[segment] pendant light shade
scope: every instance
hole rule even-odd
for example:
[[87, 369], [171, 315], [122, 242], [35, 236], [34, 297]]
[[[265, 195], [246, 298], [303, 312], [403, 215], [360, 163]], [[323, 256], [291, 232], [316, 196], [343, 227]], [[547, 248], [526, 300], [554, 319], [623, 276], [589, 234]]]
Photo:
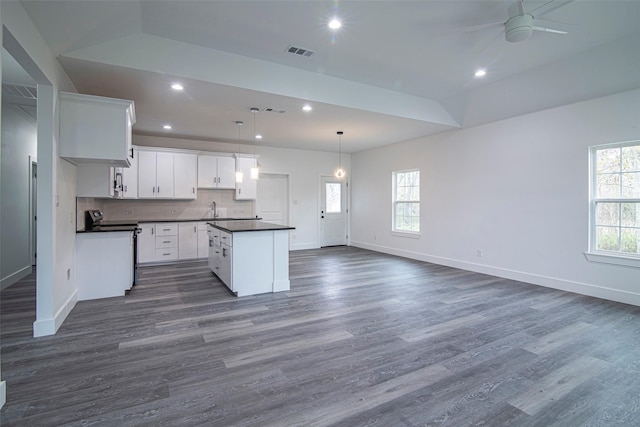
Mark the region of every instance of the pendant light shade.
[[259, 168], [257, 160], [255, 156], [255, 139], [259, 138], [256, 132], [256, 115], [259, 109], [253, 106], [250, 110], [253, 114], [253, 126], [254, 140], [253, 144], [254, 166], [250, 168], [250, 178], [254, 180], [259, 179]]
[[[236, 163], [236, 168], [235, 179], [236, 183], [242, 183], [243, 181], [243, 172], [237, 168], [237, 161]], [[243, 122], [241, 121], [237, 121], [235, 122], [238, 128], [238, 152], [240, 152], [240, 128], [243, 124]]]
[[346, 173], [341, 164], [341, 139], [344, 132], [342, 131], [338, 131], [337, 133], [339, 140], [339, 164], [338, 168], [335, 172], [335, 176], [338, 178], [342, 178], [345, 177]]

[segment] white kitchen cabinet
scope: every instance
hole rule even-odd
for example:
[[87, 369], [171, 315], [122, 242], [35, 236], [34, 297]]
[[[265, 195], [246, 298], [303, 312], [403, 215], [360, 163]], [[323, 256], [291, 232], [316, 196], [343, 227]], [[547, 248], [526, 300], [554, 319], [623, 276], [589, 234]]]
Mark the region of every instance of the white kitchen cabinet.
[[160, 152], [140, 150], [138, 154], [138, 198], [174, 198], [174, 190], [173, 153], [167, 152]]
[[198, 188], [223, 189], [235, 189], [235, 161], [233, 157], [228, 157], [208, 155], [198, 155]]
[[137, 236], [137, 253], [138, 257], [137, 259], [138, 263], [147, 263], [155, 261], [156, 244], [155, 241], [155, 224], [151, 223], [143, 223], [138, 225], [140, 230]]
[[179, 232], [178, 223], [163, 223], [155, 223], [155, 262], [174, 261], [178, 259], [178, 250]]
[[197, 257], [200, 259], [204, 259], [208, 257], [209, 237], [207, 231], [207, 222], [198, 222], [197, 229]]
[[124, 296], [126, 291], [130, 289], [133, 283], [134, 276], [133, 253], [133, 235], [131, 231], [115, 231], [113, 232], [102, 232], [80, 233], [76, 235], [77, 297], [79, 301], [111, 297]]
[[183, 223], [179, 223], [178, 228], [178, 259], [181, 260], [198, 258], [198, 222], [185, 222]]
[[115, 186], [115, 170], [113, 166], [98, 164], [78, 164], [76, 170], [76, 197], [111, 198], [116, 197]]
[[244, 157], [236, 155], [236, 170], [243, 173], [243, 179], [241, 183], [236, 183], [234, 200], [255, 200], [257, 196], [257, 180], [250, 177], [251, 168], [256, 167], [257, 160], [252, 157]]
[[59, 138], [58, 155], [76, 164], [83, 163], [97, 163], [128, 167], [131, 160], [132, 127], [136, 120], [133, 101], [72, 93], [59, 92]]
[[173, 153], [173, 160], [174, 194], [175, 199], [196, 199], [197, 174], [197, 155], [184, 153]]
[[122, 185], [120, 195], [121, 198], [128, 199], [134, 199], [138, 198], [138, 154], [137, 150], [133, 149], [133, 156], [131, 160], [131, 164], [129, 168], [118, 168], [117, 172], [121, 174]]

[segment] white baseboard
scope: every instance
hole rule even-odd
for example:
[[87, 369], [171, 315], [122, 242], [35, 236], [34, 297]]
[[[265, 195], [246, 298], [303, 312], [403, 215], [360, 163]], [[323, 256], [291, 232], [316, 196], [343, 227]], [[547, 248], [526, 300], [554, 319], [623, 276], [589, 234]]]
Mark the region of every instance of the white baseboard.
[[316, 243], [303, 243], [301, 244], [292, 244], [290, 250], [293, 251], [299, 250], [316, 249], [320, 248], [320, 246]]
[[0, 381], [0, 408], [2, 408], [6, 402], [6, 381]]
[[53, 318], [36, 320], [33, 325], [34, 337], [46, 336], [55, 334], [66, 318], [77, 303], [77, 291], [76, 289], [54, 316]]
[[32, 273], [32, 266], [28, 265], [13, 273], [1, 279], [0, 284], [0, 290], [3, 290], [10, 286]]
[[635, 293], [584, 283], [535, 274], [452, 259], [415, 252], [397, 249], [379, 245], [375, 245], [364, 242], [352, 241], [352, 246], [379, 252], [461, 269], [490, 275], [551, 288], [584, 295], [633, 305], [640, 306], [640, 293]]

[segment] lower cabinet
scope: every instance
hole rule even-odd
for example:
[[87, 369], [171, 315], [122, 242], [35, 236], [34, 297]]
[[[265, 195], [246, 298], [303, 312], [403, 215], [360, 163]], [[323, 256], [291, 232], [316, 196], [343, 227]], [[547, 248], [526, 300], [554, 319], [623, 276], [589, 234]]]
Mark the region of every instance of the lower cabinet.
[[[142, 223], [138, 226], [141, 230], [138, 236], [138, 262], [142, 264], [204, 258], [208, 257], [208, 237], [206, 233], [206, 222], [187, 221], [187, 222]], [[204, 228], [204, 237], [202, 232]]]
[[130, 289], [134, 280], [133, 249], [133, 233], [129, 231], [119, 231], [117, 232], [92, 232], [76, 234], [76, 263], [77, 269], [76, 282], [78, 291], [77, 296], [79, 301], [111, 297], [124, 296], [126, 291]]
[[178, 240], [178, 259], [182, 260], [198, 258], [198, 223], [194, 222], [187, 222], [183, 223], [179, 223], [178, 227], [179, 231]]

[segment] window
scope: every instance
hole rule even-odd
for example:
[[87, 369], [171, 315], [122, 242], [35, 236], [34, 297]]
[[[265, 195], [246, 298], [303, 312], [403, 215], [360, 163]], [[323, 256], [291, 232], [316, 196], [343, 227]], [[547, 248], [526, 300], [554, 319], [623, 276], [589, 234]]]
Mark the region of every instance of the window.
[[326, 213], [341, 213], [341, 189], [342, 183], [326, 183], [325, 190], [326, 198], [325, 202], [326, 208]]
[[600, 253], [620, 257], [640, 258], [640, 140], [617, 144], [591, 147], [591, 172], [590, 235], [590, 253]]
[[399, 171], [393, 172], [393, 231], [416, 233], [420, 231], [420, 170], [409, 170], [407, 171]]

